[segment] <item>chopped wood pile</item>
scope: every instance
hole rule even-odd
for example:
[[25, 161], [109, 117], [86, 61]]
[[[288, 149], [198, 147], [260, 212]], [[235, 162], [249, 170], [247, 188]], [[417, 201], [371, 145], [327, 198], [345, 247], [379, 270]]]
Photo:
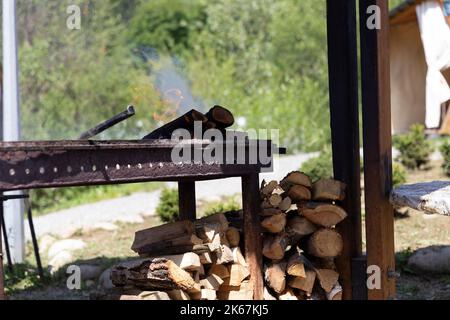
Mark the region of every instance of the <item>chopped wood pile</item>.
[[[141, 258], [120, 263], [111, 269], [111, 280], [117, 289], [106, 297], [124, 300], [249, 300], [253, 299], [253, 290], [250, 280], [250, 272], [243, 254], [242, 227], [242, 210], [208, 216], [194, 221], [179, 221], [136, 232], [132, 248]], [[270, 300], [302, 300], [317, 299], [340, 300], [342, 296], [342, 289], [339, 283], [339, 274], [334, 263], [334, 258], [340, 255], [343, 248], [342, 236], [333, 228], [347, 216], [346, 212], [334, 202], [345, 199], [345, 185], [339, 181], [324, 179], [312, 183], [308, 176], [299, 172], [291, 172], [279, 183], [275, 181], [263, 182], [260, 190], [261, 202], [260, 218], [263, 235], [264, 277], [265, 281], [264, 298]]]
[[135, 297], [138, 301], [144, 292], [145, 297], [165, 297], [174, 300], [251, 300], [253, 296], [253, 290], [248, 279], [250, 275], [247, 264], [241, 250], [241, 231], [234, 227], [230, 226], [225, 214], [220, 213], [203, 218], [194, 222], [188, 221], [180, 221], [136, 232], [132, 250], [140, 255], [139, 259], [118, 264], [112, 268], [111, 279], [114, 285], [122, 290], [122, 294], [116, 294], [117, 299], [130, 299], [130, 292], [135, 292]]
[[264, 293], [266, 299], [291, 300], [340, 300], [342, 296], [342, 289], [339, 283], [339, 274], [333, 260], [342, 253], [343, 247], [343, 241], [341, 236], [334, 227], [347, 217], [347, 213], [334, 202], [343, 200], [345, 196], [345, 184], [331, 179], [321, 179], [313, 184], [308, 176], [300, 172], [290, 172], [279, 184], [277, 181], [263, 182], [260, 192], [262, 201], [261, 220], [263, 235], [264, 276], [266, 288]]

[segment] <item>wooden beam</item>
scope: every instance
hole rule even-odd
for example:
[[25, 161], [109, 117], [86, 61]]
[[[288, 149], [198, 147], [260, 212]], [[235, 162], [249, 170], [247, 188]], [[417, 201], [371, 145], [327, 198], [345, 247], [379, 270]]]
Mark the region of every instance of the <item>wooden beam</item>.
[[178, 183], [179, 203], [179, 220], [185, 220], [196, 221], [196, 202], [195, 185], [195, 181], [184, 181]]
[[358, 91], [357, 41], [356, 28], [356, 0], [327, 0], [328, 41], [329, 77], [330, 103], [330, 109], [332, 136], [334, 178], [347, 184], [345, 201], [339, 203], [349, 215], [338, 227], [345, 243], [343, 252], [337, 260], [337, 264], [340, 272], [344, 299], [352, 299], [352, 277], [351, 260], [361, 255], [361, 206], [359, 138]]
[[260, 225], [258, 213], [260, 205], [259, 200], [259, 175], [255, 173], [242, 177], [243, 216], [244, 220], [244, 238], [246, 259], [251, 276], [250, 281], [254, 291], [254, 300], [263, 300], [263, 293], [264, 289], [262, 263], [262, 249]]
[[[389, 202], [389, 197], [392, 187], [392, 149], [390, 95], [389, 33], [389, 23], [388, 2], [384, 0], [360, 0], [361, 63], [364, 156], [366, 224], [367, 262], [368, 267], [375, 265], [381, 269], [381, 288], [368, 290], [368, 296], [370, 300], [387, 299], [393, 299], [395, 295], [395, 279], [389, 276], [395, 269], [394, 224], [393, 208]], [[380, 10], [380, 29], [368, 29], [367, 20], [373, 13], [367, 14], [369, 6], [377, 6]]]

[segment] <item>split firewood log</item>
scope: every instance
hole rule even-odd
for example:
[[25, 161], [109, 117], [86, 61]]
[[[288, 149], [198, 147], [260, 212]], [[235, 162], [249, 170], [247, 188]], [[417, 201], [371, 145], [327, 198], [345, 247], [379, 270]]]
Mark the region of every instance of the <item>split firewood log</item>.
[[269, 201], [268, 199], [264, 199], [262, 203], [261, 204], [261, 208], [262, 210], [269, 209], [275, 209]]
[[238, 229], [234, 227], [229, 227], [227, 231], [226, 232], [226, 237], [229, 243], [230, 247], [236, 247], [239, 245], [240, 241], [240, 233]]
[[217, 300], [217, 295], [215, 290], [207, 289], [201, 289], [200, 293], [195, 293], [190, 297], [194, 300]]
[[222, 242], [222, 240], [225, 234], [221, 224], [217, 222], [212, 222], [214, 223], [207, 223], [197, 224], [196, 227], [196, 232], [199, 238], [203, 240], [204, 243], [213, 243], [217, 234], [219, 237], [220, 242]]
[[245, 267], [248, 267], [248, 265], [242, 253], [240, 248], [238, 247], [236, 247], [232, 249], [233, 258], [233, 262], [236, 264], [239, 264]]
[[264, 237], [263, 248], [263, 255], [268, 258], [274, 260], [279, 260], [283, 259], [286, 250], [289, 244], [289, 241], [285, 233], [281, 233], [276, 235], [267, 235]]
[[293, 288], [299, 289], [307, 293], [312, 293], [316, 277], [316, 272], [315, 272], [311, 270], [306, 270], [306, 277], [293, 277], [289, 280], [288, 285]]
[[193, 223], [189, 221], [180, 221], [171, 223], [143, 230], [136, 232], [134, 240], [132, 247], [132, 250], [138, 253], [142, 253], [142, 248], [150, 245], [156, 243], [170, 240], [194, 235], [195, 231], [195, 227]]
[[278, 299], [281, 300], [298, 300], [298, 299], [294, 292], [291, 288], [286, 288], [285, 292], [281, 293], [283, 294], [278, 295]]
[[208, 265], [213, 263], [213, 260], [211, 256], [211, 253], [207, 252], [206, 252], [199, 254], [199, 258], [202, 265]]
[[324, 228], [317, 231], [309, 238], [307, 245], [307, 252], [312, 255], [316, 257], [323, 258], [329, 258], [336, 257], [340, 255], [343, 249], [343, 241], [341, 236], [336, 230], [332, 229], [328, 229]]
[[262, 209], [260, 213], [260, 216], [264, 217], [271, 216], [283, 213], [280, 209], [276, 208], [265, 208], [267, 209]]
[[261, 225], [263, 229], [263, 231], [271, 233], [279, 233], [284, 230], [284, 229], [286, 225], [286, 216], [284, 213], [280, 213], [282, 214], [273, 215], [266, 218], [261, 222]]
[[157, 259], [157, 258], [170, 260], [172, 261], [178, 266], [182, 269], [188, 271], [199, 271], [203, 269], [203, 265], [201, 264], [199, 255], [195, 253], [191, 252], [187, 252], [187, 253], [176, 255], [171, 255], [152, 257], [148, 257], [150, 258]]
[[308, 202], [300, 205], [298, 209], [300, 214], [315, 224], [318, 225], [329, 228], [335, 226], [346, 218], [347, 214], [344, 209], [336, 205], [326, 203], [322, 203]]
[[294, 215], [287, 220], [286, 231], [288, 235], [292, 240], [292, 243], [297, 242], [302, 238], [315, 232], [318, 229], [315, 225], [305, 218], [300, 216]]
[[346, 186], [345, 183], [336, 180], [330, 179], [321, 179], [316, 182], [312, 185], [313, 195], [313, 199], [316, 201], [323, 200], [336, 201], [340, 201], [344, 200], [345, 196], [345, 190]]
[[219, 300], [253, 300], [253, 287], [250, 281], [243, 281], [240, 286], [236, 287], [234, 287], [226, 285], [222, 285], [218, 292], [217, 291], [217, 296]]
[[130, 288], [125, 290], [123, 289], [115, 288], [110, 290], [104, 291], [95, 291], [90, 294], [89, 298], [90, 300], [119, 301], [134, 301], [157, 300], [175, 300], [168, 293], [161, 291], [146, 291], [140, 290], [136, 288]]
[[221, 213], [217, 213], [209, 216], [207, 216], [197, 220], [196, 221], [195, 223], [196, 227], [200, 227], [204, 225], [212, 224], [216, 224], [216, 223], [220, 225], [220, 227], [218, 231], [224, 233], [228, 230], [229, 224], [229, 223], [225, 214]]
[[284, 177], [280, 183], [281, 187], [286, 191], [288, 191], [291, 186], [295, 185], [299, 185], [304, 186], [307, 188], [311, 188], [312, 185], [311, 180], [307, 175], [303, 173], [298, 171], [290, 172], [285, 178]]
[[261, 194], [266, 197], [270, 196], [274, 190], [278, 187], [278, 182], [276, 181], [270, 181], [270, 182], [264, 185], [261, 189]]
[[226, 245], [221, 245], [219, 250], [217, 250], [215, 251], [216, 255], [216, 263], [219, 264], [226, 264], [234, 262], [234, 260], [233, 251]]
[[141, 257], [148, 257], [166, 255], [172, 255], [181, 254], [186, 252], [190, 252], [199, 253], [209, 251], [208, 247], [204, 247], [203, 241], [194, 234], [192, 235], [187, 235], [176, 238], [171, 239], [147, 244], [139, 247], [138, 252]]
[[250, 276], [250, 273], [248, 268], [239, 264], [233, 264], [229, 266], [229, 271], [230, 275], [229, 280], [229, 285], [232, 286], [240, 286], [244, 280]]
[[291, 208], [292, 202], [291, 198], [289, 197], [285, 197], [278, 206], [278, 210], [279, 209], [283, 211], [287, 211]]
[[294, 202], [298, 202], [311, 200], [311, 192], [307, 187], [300, 185], [294, 185], [289, 188], [288, 195]]
[[276, 292], [276, 293], [280, 294], [285, 291], [286, 283], [286, 262], [282, 262], [278, 263], [271, 263], [265, 267], [265, 272], [264, 272], [266, 284]]
[[209, 289], [213, 290], [218, 291], [220, 286], [224, 283], [224, 280], [217, 275], [216, 274], [212, 274], [206, 278], [202, 280], [200, 280], [200, 284], [202, 288]]
[[210, 275], [214, 274], [218, 276], [222, 279], [225, 279], [230, 277], [230, 274], [228, 269], [227, 266], [218, 264], [213, 264], [209, 270], [208, 275]]
[[301, 254], [296, 252], [289, 258], [286, 271], [288, 275], [294, 276], [297, 277], [306, 277], [306, 273], [304, 264], [304, 260]]
[[195, 282], [189, 273], [176, 265], [173, 261], [165, 259], [142, 259], [138, 260], [121, 263], [113, 267], [111, 271], [111, 279], [113, 284], [119, 287], [132, 286], [144, 290], [165, 290], [178, 289], [190, 292], [197, 291]]
[[315, 269], [328, 269], [336, 271], [337, 269], [334, 258], [323, 258], [311, 257], [310, 261], [312, 265], [313, 265]]
[[338, 284], [339, 275], [336, 271], [328, 269], [316, 269], [317, 276], [319, 280], [321, 286], [324, 290], [326, 293], [330, 293], [333, 288]]
[[202, 123], [202, 131], [204, 131], [203, 127], [208, 122], [208, 118], [200, 112], [192, 110], [178, 118], [170, 122], [155, 130], [143, 138], [144, 140], [161, 139], [171, 139], [174, 132], [179, 129], [183, 129], [188, 130], [192, 135], [194, 132], [194, 123], [198, 121]]
[[283, 199], [280, 194], [273, 194], [268, 197], [268, 201], [271, 206], [275, 208], [278, 207], [281, 203]]

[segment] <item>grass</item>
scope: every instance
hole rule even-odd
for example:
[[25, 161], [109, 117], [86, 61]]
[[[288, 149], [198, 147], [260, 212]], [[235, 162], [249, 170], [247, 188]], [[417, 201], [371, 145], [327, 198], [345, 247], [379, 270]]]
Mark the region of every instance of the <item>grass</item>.
[[149, 192], [154, 191], [162, 187], [162, 183], [137, 183], [135, 184], [111, 185], [84, 187], [79, 187], [56, 189], [48, 189], [34, 190], [30, 193], [33, 209], [33, 214], [37, 216], [85, 204], [93, 203], [98, 201], [116, 198], [130, 195], [136, 192]]

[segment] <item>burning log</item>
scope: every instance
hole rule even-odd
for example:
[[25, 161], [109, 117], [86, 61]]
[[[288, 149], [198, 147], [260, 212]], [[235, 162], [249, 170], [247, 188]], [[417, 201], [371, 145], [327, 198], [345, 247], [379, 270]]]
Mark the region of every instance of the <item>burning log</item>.
[[231, 127], [234, 123], [234, 117], [232, 113], [230, 111], [223, 107], [219, 106], [214, 106], [209, 112], [205, 114], [206, 117], [209, 121], [210, 122], [215, 124], [217, 129], [225, 129]]
[[143, 138], [143, 140], [162, 139], [171, 139], [174, 132], [179, 129], [184, 129], [188, 131], [193, 135], [194, 133], [194, 122], [201, 122], [203, 127], [205, 127], [208, 120], [206, 116], [196, 110], [192, 110], [178, 118], [170, 122], [155, 130]]

